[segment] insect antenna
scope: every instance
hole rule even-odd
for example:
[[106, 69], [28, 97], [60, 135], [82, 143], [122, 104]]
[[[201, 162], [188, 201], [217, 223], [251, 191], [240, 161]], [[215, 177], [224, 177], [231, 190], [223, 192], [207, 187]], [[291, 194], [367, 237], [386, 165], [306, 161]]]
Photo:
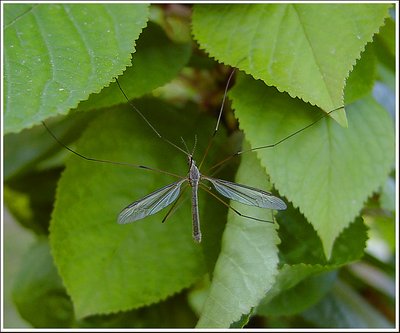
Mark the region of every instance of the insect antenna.
[[183, 144], [185, 148], [187, 153], [185, 154], [189, 155], [189, 150], [187, 145], [183, 137], [182, 136], [180, 137]]
[[234, 69], [233, 69], [228, 79], [227, 83], [225, 87], [224, 94], [223, 98], [218, 117], [215, 128], [212, 135], [210, 137], [205, 151], [198, 168], [200, 170], [203, 163], [212, 145], [213, 140], [215, 136], [218, 131], [220, 122], [226, 99], [228, 89], [232, 78], [236, 70]]
[[199, 165], [199, 169], [200, 171], [202, 165], [205, 160], [206, 156], [207, 156], [212, 144], [213, 140], [216, 135], [217, 131], [218, 133], [219, 126], [221, 119], [227, 95], [227, 92], [229, 88], [230, 83], [235, 72], [239, 64], [247, 58], [243, 57], [236, 63], [235, 67], [230, 74], [227, 83], [225, 87], [224, 94], [219, 113], [214, 131], [211, 136], [210, 135], [209, 141], [203, 156]]
[[195, 133], [194, 138], [194, 144], [191, 155], [192, 155], [193, 157], [194, 153], [197, 143], [197, 136]]

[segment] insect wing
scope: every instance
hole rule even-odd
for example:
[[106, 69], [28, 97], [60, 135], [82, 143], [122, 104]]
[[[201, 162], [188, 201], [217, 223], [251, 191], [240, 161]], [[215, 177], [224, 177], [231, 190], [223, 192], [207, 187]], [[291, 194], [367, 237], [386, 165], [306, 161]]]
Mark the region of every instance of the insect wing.
[[219, 179], [212, 178], [203, 176], [203, 178], [211, 182], [217, 191], [222, 195], [228, 198], [239, 202], [247, 205], [259, 207], [278, 210], [285, 210], [287, 207], [284, 201], [274, 196], [270, 193], [265, 191], [244, 185], [231, 182]]
[[180, 186], [188, 179], [183, 179], [178, 181], [164, 187], [150, 194], [139, 200], [134, 202], [122, 210], [118, 217], [118, 224], [124, 224], [136, 221], [156, 213], [162, 209], [166, 207], [176, 200], [180, 192]]

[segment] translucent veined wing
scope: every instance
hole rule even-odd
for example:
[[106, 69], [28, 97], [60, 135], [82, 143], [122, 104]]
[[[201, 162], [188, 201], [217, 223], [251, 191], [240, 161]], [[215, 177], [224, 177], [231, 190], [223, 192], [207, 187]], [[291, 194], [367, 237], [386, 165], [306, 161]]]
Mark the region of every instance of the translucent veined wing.
[[186, 178], [173, 183], [153, 192], [141, 199], [134, 202], [122, 210], [118, 217], [118, 224], [124, 224], [136, 221], [156, 213], [162, 209], [166, 207], [176, 200], [180, 192], [180, 187], [187, 180]]
[[217, 191], [224, 196], [228, 198], [250, 206], [255, 206], [263, 208], [273, 209], [278, 210], [285, 210], [287, 207], [284, 201], [274, 196], [270, 193], [265, 191], [244, 185], [231, 182], [219, 179], [202, 176], [202, 178], [207, 180], [211, 182]]

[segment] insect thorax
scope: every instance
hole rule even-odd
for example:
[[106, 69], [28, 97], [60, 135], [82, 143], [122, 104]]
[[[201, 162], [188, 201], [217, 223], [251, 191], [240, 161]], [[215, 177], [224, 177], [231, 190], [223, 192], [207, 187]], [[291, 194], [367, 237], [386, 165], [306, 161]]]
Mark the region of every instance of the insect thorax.
[[190, 168], [189, 171], [189, 181], [191, 186], [195, 185], [195, 183], [199, 183], [201, 175], [199, 169], [198, 169], [194, 160], [191, 155], [188, 155], [188, 164]]

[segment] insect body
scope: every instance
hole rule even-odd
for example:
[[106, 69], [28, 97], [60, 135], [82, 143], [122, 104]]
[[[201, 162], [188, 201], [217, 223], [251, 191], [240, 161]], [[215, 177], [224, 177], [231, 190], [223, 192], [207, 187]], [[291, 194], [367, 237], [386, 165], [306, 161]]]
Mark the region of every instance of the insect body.
[[191, 155], [188, 156], [189, 171], [189, 175], [188, 180], [190, 185], [192, 189], [192, 234], [195, 241], [200, 242], [201, 240], [200, 221], [198, 207], [198, 189], [200, 182], [201, 178], [201, 174], [194, 161]]

